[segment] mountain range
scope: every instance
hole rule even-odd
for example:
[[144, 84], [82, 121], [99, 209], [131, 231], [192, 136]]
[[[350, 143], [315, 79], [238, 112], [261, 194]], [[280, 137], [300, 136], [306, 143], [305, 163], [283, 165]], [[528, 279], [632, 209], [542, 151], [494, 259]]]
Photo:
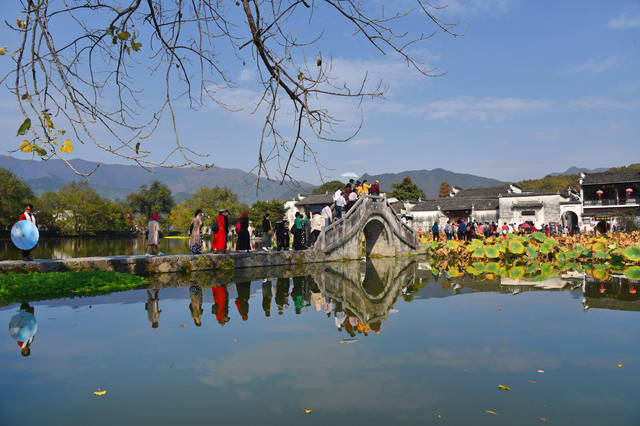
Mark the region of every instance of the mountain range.
[[607, 168], [599, 168], [591, 169], [579, 167], [572, 166], [563, 172], [559, 172], [551, 173], [552, 176], [569, 175], [578, 174], [582, 172], [589, 173], [594, 173], [603, 172], [609, 169]]
[[[128, 193], [137, 191], [141, 185], [147, 185], [154, 180], [158, 180], [166, 184], [173, 193], [175, 201], [179, 203], [202, 187], [220, 186], [228, 188], [238, 195], [239, 201], [250, 204], [258, 200], [266, 200], [291, 198], [298, 193], [307, 193], [313, 189], [314, 185], [301, 181], [296, 185], [280, 185], [279, 182], [262, 178], [258, 192], [256, 193], [257, 175], [237, 169], [214, 167], [204, 170], [198, 170], [191, 168], [157, 168], [150, 171], [136, 165], [128, 165], [100, 163], [99, 167], [89, 178], [89, 183], [101, 196], [116, 200], [125, 200]], [[1, 156], [0, 167], [8, 169], [26, 181], [38, 196], [49, 189], [55, 191], [70, 181], [83, 179], [77, 175], [61, 160], [31, 161]], [[69, 161], [78, 171], [89, 171], [95, 167], [96, 163], [80, 159], [74, 159]]]
[[387, 173], [374, 175], [364, 174], [359, 180], [367, 179], [371, 183], [379, 179], [381, 191], [388, 192], [392, 190], [391, 184], [400, 181], [407, 176], [424, 191], [428, 198], [437, 198], [439, 194], [440, 184], [444, 181], [450, 184], [464, 188], [484, 187], [495, 186], [505, 183], [499, 180], [479, 176], [470, 174], [458, 173], [440, 168], [429, 170], [414, 170], [395, 173]]

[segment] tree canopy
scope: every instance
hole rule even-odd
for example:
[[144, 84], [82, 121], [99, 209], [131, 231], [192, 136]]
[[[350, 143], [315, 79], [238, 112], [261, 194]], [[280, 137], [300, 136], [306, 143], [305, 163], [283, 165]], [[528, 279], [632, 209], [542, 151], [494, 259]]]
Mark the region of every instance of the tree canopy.
[[439, 197], [441, 198], [445, 198], [450, 196], [451, 186], [445, 181], [443, 181], [440, 186], [439, 193]]
[[154, 213], [161, 214], [168, 214], [175, 205], [171, 192], [168, 186], [154, 179], [147, 189], [146, 185], [141, 186], [138, 192], [127, 194], [126, 204], [132, 213], [141, 214], [148, 222]]
[[393, 183], [392, 186], [393, 190], [389, 195], [389, 197], [394, 197], [402, 201], [412, 200], [416, 200], [419, 198], [426, 198], [424, 191], [418, 187], [415, 183], [413, 183], [409, 176], [405, 176], [402, 181], [397, 183]]
[[35, 205], [33, 193], [29, 185], [10, 171], [5, 169], [0, 168], [0, 226], [12, 226], [17, 220], [24, 210], [25, 204], [32, 203]]
[[265, 215], [265, 214], [270, 213], [271, 222], [273, 223], [279, 220], [280, 218], [286, 211], [282, 202], [275, 200], [270, 201], [258, 201], [253, 204], [249, 210], [249, 218], [256, 228], [260, 226]]
[[339, 189], [343, 189], [345, 185], [344, 183], [338, 180], [334, 180], [326, 182], [312, 191], [312, 194], [316, 194], [316, 195], [328, 193], [335, 193]]
[[184, 232], [188, 230], [197, 209], [201, 209], [205, 217], [203, 223], [206, 225], [211, 224], [221, 209], [228, 209], [232, 217], [238, 217], [243, 210], [248, 210], [248, 205], [238, 202], [236, 194], [227, 188], [222, 188], [217, 187], [205, 187], [201, 188], [193, 195], [188, 199], [176, 206], [171, 212], [169, 218], [170, 225], [177, 231]]
[[[366, 69], [355, 83], [346, 76], [332, 76], [332, 59], [341, 51], [322, 51], [324, 33], [338, 26], [354, 34], [353, 42], [369, 46], [378, 53], [395, 55], [423, 76], [438, 76], [438, 72], [427, 67], [418, 55], [426, 55], [419, 45], [440, 30], [453, 35], [454, 24], [446, 23], [437, 16], [438, 7], [425, 0], [417, 0], [413, 11], [401, 2], [385, 0], [376, 2], [287, 0], [192, 1], [172, 0], [125, 0], [115, 3], [102, 0], [66, 1], [62, 0], [20, 0], [24, 11], [7, 25], [15, 34], [14, 45], [2, 50], [13, 60], [13, 68], [0, 81], [15, 100], [25, 121], [16, 124], [18, 140], [14, 151], [21, 150], [44, 158], [59, 157], [78, 174], [89, 175], [94, 170], [76, 170], [67, 159], [77, 143], [92, 144], [116, 157], [133, 161], [143, 166], [208, 166], [217, 159], [207, 157], [208, 152], [196, 152], [183, 143], [176, 124], [176, 108], [199, 109], [215, 103], [230, 110], [219, 93], [234, 86], [232, 71], [251, 67], [262, 90], [259, 106], [252, 110], [265, 119], [257, 138], [256, 170], [259, 177], [274, 175], [286, 180], [294, 163], [316, 159], [311, 140], [346, 141], [358, 133], [363, 121], [353, 123], [343, 132], [339, 127], [345, 117], [335, 115], [328, 109], [332, 98], [353, 98], [355, 110], [362, 99], [382, 97], [386, 89], [381, 82], [371, 82]], [[151, 145], [150, 137], [163, 123], [173, 131], [173, 144], [164, 153]], [[404, 21], [413, 17], [425, 20], [424, 28], [408, 31]], [[140, 87], [149, 80], [158, 86], [157, 97], [144, 94]]]

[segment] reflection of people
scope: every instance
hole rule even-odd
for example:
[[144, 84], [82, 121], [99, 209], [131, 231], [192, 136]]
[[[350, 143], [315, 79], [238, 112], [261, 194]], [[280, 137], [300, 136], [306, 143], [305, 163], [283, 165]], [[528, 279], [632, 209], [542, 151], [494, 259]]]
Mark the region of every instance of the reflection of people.
[[272, 285], [271, 280], [265, 279], [262, 284], [262, 306], [266, 317], [270, 317], [270, 311], [272, 299]]
[[303, 306], [303, 288], [305, 277], [303, 276], [298, 276], [293, 278], [293, 287], [291, 293], [292, 298], [294, 302], [295, 310], [296, 314], [300, 314]]
[[[33, 212], [33, 205], [28, 203], [25, 207], [23, 214], [19, 218], [19, 220], [27, 220], [33, 223], [37, 227], [37, 220]], [[23, 260], [28, 261], [32, 261], [30, 255], [31, 249], [28, 250], [22, 250]]]
[[215, 316], [220, 325], [224, 326], [230, 319], [228, 315], [228, 293], [227, 289], [225, 285], [220, 285], [212, 287], [212, 292], [214, 303], [212, 306], [212, 312]]
[[276, 285], [276, 303], [278, 310], [278, 314], [281, 315], [283, 314], [283, 308], [287, 308], [288, 306], [289, 282], [289, 278], [278, 278]]
[[163, 311], [159, 309], [159, 302], [158, 291], [156, 288], [153, 297], [151, 291], [147, 289], [148, 300], [145, 304], [145, 310], [147, 310], [148, 318], [152, 325], [152, 328], [158, 328], [159, 314]]
[[202, 288], [198, 285], [194, 285], [189, 288], [189, 293], [191, 301], [189, 307], [192, 318], [196, 326], [201, 326], [201, 318], [203, 313], [202, 306], [202, 299], [203, 301], [202, 292]]
[[251, 282], [237, 282], [236, 287], [238, 296], [235, 301], [238, 311], [245, 322], [248, 318], [249, 305], [250, 291], [250, 286]]
[[23, 356], [30, 356], [30, 347], [38, 328], [34, 313], [34, 308], [27, 303], [22, 303], [19, 312], [12, 316], [9, 323], [9, 333], [17, 342]]

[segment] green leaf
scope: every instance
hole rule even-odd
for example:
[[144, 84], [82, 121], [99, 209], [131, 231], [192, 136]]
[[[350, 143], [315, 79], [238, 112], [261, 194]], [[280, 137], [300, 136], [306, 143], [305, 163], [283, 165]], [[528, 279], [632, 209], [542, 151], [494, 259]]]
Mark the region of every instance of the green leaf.
[[540, 265], [538, 262], [534, 262], [530, 264], [526, 271], [527, 274], [530, 274], [535, 272], [539, 270]]
[[26, 118], [20, 126], [17, 132], [16, 136], [23, 135], [29, 130], [31, 126], [31, 122], [30, 118]]
[[622, 254], [626, 259], [631, 261], [636, 262], [640, 261], [640, 247], [636, 245], [635, 245], [625, 248], [622, 252]]
[[527, 255], [530, 259], [534, 259], [538, 257], [538, 252], [536, 248], [532, 246], [527, 246], [526, 249]]
[[484, 252], [486, 257], [489, 258], [498, 258], [500, 254], [498, 247], [494, 245], [486, 245], [484, 248]]
[[497, 274], [499, 273], [501, 268], [500, 267], [499, 263], [495, 262], [491, 262], [486, 265], [485, 270], [486, 273]]
[[515, 279], [519, 279], [523, 277], [525, 275], [525, 271], [524, 267], [520, 266], [515, 266], [511, 268], [510, 268], [508, 272], [509, 279], [510, 278]]
[[472, 257], [477, 258], [484, 258], [485, 256], [485, 252], [483, 248], [481, 247], [475, 249], [472, 254]]
[[546, 241], [548, 239], [544, 233], [536, 231], [532, 234], [533, 238], [542, 243]]
[[595, 258], [605, 260], [610, 258], [610, 256], [608, 252], [604, 251], [597, 251], [593, 253], [593, 255]]
[[33, 151], [35, 151], [38, 155], [43, 156], [47, 155], [47, 151], [43, 148], [39, 146], [34, 144], [32, 147]]
[[459, 246], [459, 245], [458, 241], [452, 240], [450, 240], [446, 243], [446, 247], [452, 250], [457, 250]]
[[137, 142], [135, 148], [135, 153], [137, 154], [139, 153], [140, 143], [141, 142]]
[[508, 249], [511, 253], [516, 254], [520, 254], [524, 253], [525, 249], [525, 247], [520, 241], [513, 239], [512, 239], [508, 241]]
[[624, 270], [624, 275], [628, 278], [634, 280], [640, 280], [640, 267], [636, 266], [632, 266]]

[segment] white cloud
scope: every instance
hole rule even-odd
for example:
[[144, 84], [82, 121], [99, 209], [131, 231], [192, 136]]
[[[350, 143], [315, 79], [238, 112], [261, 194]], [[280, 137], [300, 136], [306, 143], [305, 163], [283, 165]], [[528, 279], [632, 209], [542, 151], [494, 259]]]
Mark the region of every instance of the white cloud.
[[482, 98], [470, 97], [460, 97], [452, 99], [437, 101], [428, 104], [425, 109], [427, 118], [432, 119], [442, 119], [453, 118], [467, 121], [471, 120], [488, 121], [502, 121], [511, 116], [517, 114], [548, 110], [553, 106], [553, 102], [546, 100], [535, 100], [515, 98], [504, 98], [486, 97]]
[[253, 80], [253, 79], [255, 75], [255, 70], [245, 68], [243, 69], [242, 69], [238, 78], [239, 81], [244, 82], [248, 81]]
[[444, 8], [436, 11], [435, 10], [436, 15], [445, 16], [459, 16], [482, 15], [489, 15], [498, 16], [504, 14], [514, 7], [516, 2], [513, 0], [441, 0], [441, 1], [433, 3], [436, 6], [441, 6]]
[[579, 111], [583, 111], [601, 109], [618, 109], [631, 107], [633, 105], [619, 101], [615, 99], [606, 97], [589, 96], [569, 101], [567, 106], [570, 110]]
[[340, 177], [351, 178], [355, 179], [359, 177], [359, 175], [353, 172], [346, 172], [339, 175], [342, 176]]
[[636, 10], [632, 10], [628, 9], [616, 17], [610, 19], [607, 26], [612, 29], [627, 29], [636, 28], [640, 27], [640, 11]]
[[585, 62], [580, 64], [570, 65], [567, 70], [570, 73], [577, 73], [586, 72], [594, 74], [598, 74], [611, 69], [619, 65], [621, 61], [619, 57], [615, 56], [612, 56], [607, 58], [602, 59], [590, 58]]

